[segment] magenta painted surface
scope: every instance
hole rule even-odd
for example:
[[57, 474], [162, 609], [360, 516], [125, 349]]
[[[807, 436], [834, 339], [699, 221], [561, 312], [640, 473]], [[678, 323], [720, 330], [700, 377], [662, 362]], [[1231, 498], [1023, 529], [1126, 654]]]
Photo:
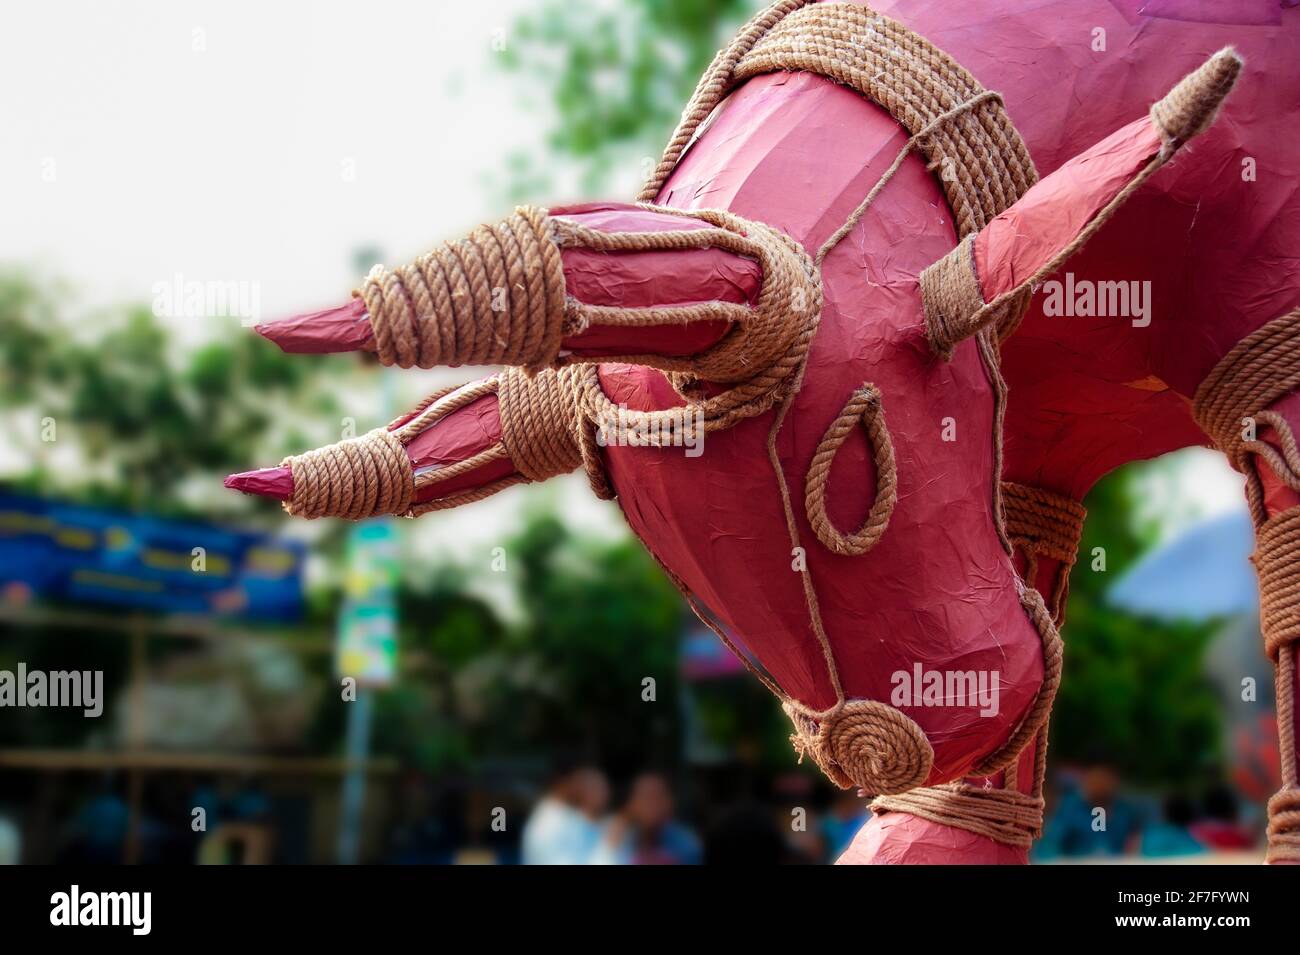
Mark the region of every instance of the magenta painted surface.
[[[858, 227], [824, 263], [826, 301], [807, 376], [778, 444], [825, 622], [849, 697], [890, 700], [895, 671], [910, 671], [918, 659], [931, 669], [997, 670], [1001, 679], [1001, 711], [990, 719], [971, 707], [902, 707], [927, 733], [936, 749], [934, 780], [953, 778], [1003, 741], [1037, 690], [1041, 676], [1041, 640], [1020, 607], [1012, 565], [1001, 549], [990, 516], [993, 477], [991, 388], [974, 348], [963, 348], [951, 364], [934, 361], [924, 343], [916, 279], [920, 270], [953, 246], [950, 210], [922, 159], [910, 158]], [[642, 539], [752, 651], [787, 691], [810, 706], [827, 706], [835, 701], [821, 650], [811, 633], [800, 578], [793, 572], [779, 496], [764, 450], [770, 414], [708, 436], [703, 456], [687, 459], [679, 449], [608, 448], [606, 460], [626, 517]], [[680, 162], [659, 200], [680, 208], [722, 207], [780, 228], [814, 250], [838, 227], [892, 161], [907, 136], [887, 114], [846, 87], [806, 74], [755, 78], [735, 93]], [[803, 516], [803, 479], [816, 444], [849, 395], [866, 380], [880, 386], [898, 463], [899, 501], [889, 529], [872, 553], [860, 558], [837, 557], [820, 545]], [[854, 432], [831, 469], [830, 515], [844, 529], [859, 525], [871, 503], [872, 469], [865, 438]], [[602, 365], [601, 380], [610, 398], [644, 409], [677, 403], [661, 374], [647, 369]], [[965, 440], [942, 442], [943, 418], [959, 418]]]
[[[1149, 281], [1153, 322], [1139, 329], [1125, 316], [1078, 321], [1043, 315], [1041, 294], [1003, 352], [1003, 370], [1012, 390], [1006, 433], [1005, 476], [1078, 497], [1117, 464], [1203, 441], [1187, 407], [1196, 386], [1221, 355], [1245, 334], [1300, 303], [1300, 270], [1296, 269], [1300, 170], [1300, 16], [1290, 4], [1185, 0], [1050, 0], [1017, 6], [998, 0], [883, 0], [873, 5], [930, 38], [1004, 98], [1042, 174], [1050, 172], [1134, 120], [1213, 51], [1231, 42], [1246, 56], [1246, 69], [1218, 124], [1147, 185], [1066, 268], [1078, 281]], [[1020, 614], [1009, 563], [991, 543], [987, 504], [991, 478], [989, 383], [968, 345], [949, 366], [933, 363], [921, 340], [916, 274], [955, 242], [949, 212], [933, 177], [913, 157], [826, 266], [827, 303], [806, 383], [778, 446], [848, 695], [889, 699], [889, 674], [919, 658], [934, 668], [1000, 668], [1016, 675], [1004, 689], [1002, 718], [988, 721], [954, 709], [907, 710], [928, 732], [939, 755], [933, 779], [951, 778], [1002, 740], [1036, 688], [1037, 639]], [[815, 706], [832, 701], [820, 651], [811, 637], [764, 449], [766, 416], [710, 437], [703, 458], [686, 459], [680, 451], [610, 448], [606, 460], [629, 522], [648, 545], [723, 619], [793, 695]], [[814, 250], [863, 196], [906, 137], [887, 115], [845, 88], [805, 74], [758, 77], [733, 94], [679, 165], [658, 201], [686, 208], [721, 207], [771, 223]], [[880, 385], [899, 463], [900, 505], [885, 539], [865, 558], [837, 558], [819, 548], [801, 516], [802, 476], [822, 431], [854, 388], [866, 379]], [[690, 264], [632, 266], [603, 260], [576, 268], [584, 300], [629, 306], [714, 289], [715, 276], [688, 293], [677, 278]], [[847, 856], [899, 862], [927, 852], [993, 860], [996, 848], [954, 844], [951, 830], [891, 815], [872, 823]], [[845, 446], [832, 473], [830, 516], [842, 527], [856, 526], [870, 504], [871, 468], [865, 444], [856, 434]], [[600, 378], [609, 396], [637, 408], [667, 407], [678, 401], [659, 372], [606, 364]], [[1089, 172], [1047, 196], [1041, 209], [1073, 222], [1098, 194]], [[678, 333], [637, 346], [673, 355], [700, 347]], [[966, 439], [941, 447], [937, 422], [951, 414]], [[456, 438], [467, 449], [492, 430], [481, 417]], [[626, 351], [594, 328], [592, 338], [565, 346]], [[613, 208], [591, 207], [584, 214], [622, 216]], [[1270, 486], [1270, 502], [1290, 500]]]

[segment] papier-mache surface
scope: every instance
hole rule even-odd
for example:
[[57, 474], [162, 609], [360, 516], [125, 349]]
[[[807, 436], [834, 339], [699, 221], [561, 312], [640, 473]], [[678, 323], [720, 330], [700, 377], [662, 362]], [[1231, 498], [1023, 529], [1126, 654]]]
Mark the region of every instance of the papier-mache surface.
[[[825, 301], [805, 380], [777, 442], [806, 559], [847, 697], [890, 701], [897, 672], [911, 673], [919, 661], [929, 670], [996, 671], [1000, 676], [999, 713], [981, 716], [978, 707], [902, 705], [901, 709], [924, 729], [936, 751], [932, 778], [950, 778], [999, 746], [1025, 711], [1041, 683], [1041, 640], [1020, 605], [1014, 572], [993, 525], [993, 402], [990, 382], [974, 347], [962, 349], [952, 363], [935, 362], [925, 345], [916, 276], [955, 243], [951, 213], [924, 160], [913, 155], [823, 267]], [[771, 413], [707, 436], [703, 455], [688, 459], [680, 448], [607, 448], [604, 457], [624, 512], [639, 536], [795, 699], [822, 708], [835, 702], [826, 661], [813, 633], [766, 447]], [[659, 196], [659, 202], [681, 208], [721, 207], [781, 229], [813, 253], [851, 213], [891, 163], [908, 136], [887, 113], [848, 88], [808, 74], [778, 74], [753, 79], [732, 95], [681, 161]], [[868, 380], [879, 388], [897, 462], [899, 499], [887, 531], [872, 551], [861, 557], [836, 557], [817, 540], [803, 512], [804, 478], [819, 441], [852, 393]], [[828, 512], [844, 531], [860, 526], [872, 502], [875, 476], [867, 441], [859, 428], [850, 435], [831, 468]], [[601, 384], [610, 399], [638, 410], [680, 404], [660, 373], [644, 368], [601, 366]], [[955, 422], [957, 441], [943, 440], [945, 419]]]

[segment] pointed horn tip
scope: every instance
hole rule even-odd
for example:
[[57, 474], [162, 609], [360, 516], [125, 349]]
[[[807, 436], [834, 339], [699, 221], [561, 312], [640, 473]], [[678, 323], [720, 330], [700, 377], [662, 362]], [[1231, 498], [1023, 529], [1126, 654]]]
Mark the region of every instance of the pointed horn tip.
[[276, 467], [232, 474], [226, 477], [223, 482], [224, 487], [245, 493], [268, 497], [283, 501], [291, 497], [293, 492], [293, 475], [288, 467]]
[[1185, 77], [1163, 98], [1152, 106], [1151, 114], [1153, 121], [1175, 148], [1201, 133], [1214, 122], [1219, 107], [1233, 87], [1244, 65], [1244, 60], [1234, 47], [1228, 46], [1218, 51], [1199, 67]]

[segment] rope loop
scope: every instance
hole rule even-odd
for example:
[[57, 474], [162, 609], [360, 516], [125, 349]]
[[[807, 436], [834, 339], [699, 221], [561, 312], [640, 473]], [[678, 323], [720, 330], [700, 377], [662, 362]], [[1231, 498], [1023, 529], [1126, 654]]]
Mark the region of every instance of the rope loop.
[[[832, 422], [817, 449], [807, 474], [805, 502], [808, 519], [819, 540], [830, 550], [844, 556], [860, 556], [873, 548], [886, 530], [897, 500], [897, 479], [893, 447], [885, 421], [881, 395], [875, 385], [867, 383], [854, 392], [836, 419]], [[826, 511], [827, 488], [833, 460], [854, 426], [859, 423], [864, 426], [871, 446], [876, 473], [876, 488], [873, 502], [863, 524], [857, 531], [846, 535], [833, 525]]]
[[[707, 223], [711, 227], [644, 232], [600, 232], [559, 216], [553, 220], [558, 239], [565, 248], [584, 248], [605, 252], [673, 251], [687, 249], [718, 249], [756, 261], [761, 268], [762, 284], [755, 306], [713, 301], [677, 306], [645, 307], [593, 306], [570, 299], [566, 305], [569, 333], [592, 325], [643, 326], [722, 320], [731, 324], [721, 339], [701, 352], [679, 357], [648, 354], [602, 356], [599, 362], [639, 364], [665, 370], [680, 393], [701, 381], [737, 385], [760, 379], [769, 392], [790, 375], [792, 364], [791, 351], [820, 312], [822, 299], [820, 271], [800, 245], [776, 228], [720, 210], [684, 210], [642, 204], [647, 211]], [[558, 356], [560, 365], [589, 360], [575, 356]]]

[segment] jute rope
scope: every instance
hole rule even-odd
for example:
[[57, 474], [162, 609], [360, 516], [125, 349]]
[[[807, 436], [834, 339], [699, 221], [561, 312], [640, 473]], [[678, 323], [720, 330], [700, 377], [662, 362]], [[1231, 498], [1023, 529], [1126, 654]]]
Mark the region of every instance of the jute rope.
[[[1290, 488], [1300, 492], [1300, 459], [1293, 430], [1282, 416], [1265, 409], [1300, 386], [1300, 308], [1264, 325], [1231, 348], [1199, 386], [1193, 400], [1194, 416], [1204, 431], [1246, 477], [1247, 495], [1255, 524], [1257, 549], [1253, 558], [1259, 579], [1261, 602], [1261, 626], [1267, 652], [1275, 666], [1277, 716], [1282, 772], [1282, 788], [1268, 801], [1268, 861], [1300, 861], [1300, 786], [1297, 782], [1295, 742], [1295, 643], [1300, 637], [1300, 506], [1269, 517], [1257, 468], [1249, 460], [1255, 454]], [[1247, 429], [1252, 424], [1271, 428], [1282, 447], [1281, 453]]]
[[1261, 598], [1261, 626], [1265, 639], [1265, 649], [1275, 665], [1276, 716], [1278, 728], [1281, 768], [1281, 788], [1268, 802], [1268, 849], [1266, 859], [1270, 862], [1300, 862], [1300, 782], [1297, 777], [1295, 725], [1295, 645], [1300, 636], [1300, 505], [1266, 520], [1257, 530], [1257, 549], [1253, 558], [1259, 578]]
[[[554, 221], [562, 246], [587, 248], [604, 252], [666, 251], [715, 248], [755, 260], [762, 269], [762, 284], [755, 307], [716, 301], [687, 305], [643, 308], [592, 306], [569, 299], [569, 326], [576, 332], [590, 325], [643, 326], [724, 320], [732, 324], [721, 340], [703, 351], [682, 358], [643, 353], [600, 357], [600, 363], [622, 362], [645, 365], [676, 373], [673, 380], [680, 386], [698, 380], [729, 384], [752, 381], [758, 375], [773, 385], [788, 375], [795, 362], [788, 353], [820, 303], [820, 279], [807, 254], [795, 241], [768, 225], [718, 210], [686, 211], [642, 204], [649, 211], [709, 223], [711, 228], [667, 231], [607, 233], [588, 228], [559, 216]], [[577, 360], [568, 355], [561, 362]]]
[[[604, 395], [594, 363], [579, 371], [588, 411], [598, 425], [616, 420], [646, 435], [660, 436], [651, 443], [680, 441], [684, 437], [724, 429], [770, 409], [788, 391], [797, 369], [803, 365], [822, 306], [821, 272], [800, 245], [776, 229], [720, 210], [685, 211], [646, 205], [648, 210], [708, 222], [713, 228], [649, 233], [600, 233], [557, 218], [557, 227], [566, 242], [604, 250], [719, 248], [755, 259], [763, 268], [763, 284], [755, 308], [718, 303], [654, 309], [573, 307], [573, 314], [582, 322], [641, 324], [728, 318], [734, 325], [720, 341], [703, 352], [686, 358], [645, 355], [602, 357], [600, 362], [623, 361], [663, 368], [673, 386], [686, 401], [685, 407], [646, 412], [617, 407]], [[706, 390], [705, 382], [732, 383], [716, 394]]]
[[[833, 552], [846, 556], [863, 555], [876, 544], [886, 529], [897, 499], [897, 478], [892, 443], [885, 423], [880, 392], [873, 384], [866, 384], [853, 394], [838, 417], [831, 424], [817, 449], [806, 477], [805, 507], [809, 521], [820, 541]], [[874, 499], [862, 527], [848, 535], [842, 533], [831, 523], [826, 510], [826, 496], [831, 466], [835, 456], [853, 428], [860, 422], [865, 426], [871, 447], [876, 474], [876, 485]]]
[[1149, 116], [1164, 140], [1161, 150], [1104, 206], [1089, 220], [1074, 239], [1031, 275], [1011, 289], [985, 302], [973, 261], [973, 236], [966, 236], [958, 246], [920, 275], [929, 341], [935, 353], [946, 359], [951, 358], [955, 344], [992, 324], [1002, 329], [1002, 338], [1021, 320], [1033, 289], [1081, 249], [1146, 181], [1171, 159], [1179, 146], [1208, 127], [1241, 71], [1242, 59], [1230, 48], [1223, 49], [1178, 83], [1163, 99], [1153, 105]]
[[[1247, 496], [1257, 525], [1267, 519], [1260, 480], [1248, 461], [1250, 454], [1262, 457], [1276, 475], [1292, 489], [1300, 492], [1300, 455], [1292, 428], [1281, 416], [1267, 410], [1267, 406], [1300, 386], [1300, 308], [1271, 321], [1242, 339], [1221, 359], [1198, 387], [1192, 406], [1198, 424], [1247, 479]], [[1247, 435], [1253, 422], [1255, 432], [1264, 425], [1273, 429], [1283, 449], [1280, 453], [1269, 443]]]
[[553, 221], [544, 209], [524, 205], [499, 223], [481, 225], [461, 241], [446, 244], [417, 258], [414, 263], [389, 270], [376, 265], [355, 295], [365, 299], [380, 362], [405, 368], [468, 364], [511, 364], [537, 370], [550, 364], [559, 351], [565, 315], [565, 281]]
[[[543, 480], [584, 466], [597, 496], [610, 497], [585, 411], [577, 369], [546, 369], [531, 377], [519, 369], [510, 369], [471, 385], [443, 390], [428, 397], [400, 424], [284, 459], [294, 478], [294, 493], [284, 506], [292, 515], [309, 518], [330, 516], [354, 520], [380, 515], [414, 516], [478, 501], [516, 484]], [[466, 459], [415, 474], [405, 447], [419, 434], [447, 416], [487, 395], [497, 395], [503, 437], [493, 446]], [[484, 485], [413, 504], [417, 493], [498, 460], [510, 460], [517, 472]]]
[[1077, 556], [1086, 510], [1079, 502], [1045, 489], [1004, 481], [1002, 485], [1003, 518], [1010, 541], [1023, 554], [1025, 561], [1024, 579], [1031, 586], [1035, 585], [1039, 559], [1044, 557], [1058, 562], [1057, 572], [1050, 592], [1045, 595], [1049, 609], [1058, 628], [1062, 622], [1069, 577]]
[[[1044, 722], [1031, 745], [1035, 747], [1034, 776], [1029, 794], [1019, 792], [1017, 776], [1018, 759], [1004, 769], [1002, 786], [976, 786], [960, 781], [892, 796], [877, 797], [870, 806], [875, 813], [906, 812], [937, 823], [965, 830], [1017, 848], [1028, 849], [1042, 833], [1044, 806], [1043, 794], [1049, 733], [1048, 720]], [[1060, 562], [1051, 592], [1051, 613], [1058, 630], [1061, 625], [1069, 574], [1075, 561], [1086, 511], [1081, 504], [1051, 491], [1004, 481], [1002, 499], [1008, 536], [1025, 558], [1025, 581], [1032, 587], [1037, 578], [1037, 558], [1046, 557]]]
[[[521, 365], [532, 374], [542, 368], [585, 362], [641, 364], [663, 369], [684, 398], [703, 396], [705, 381], [733, 386], [696, 402], [709, 430], [725, 427], [771, 408], [806, 351], [814, 318], [821, 306], [821, 279], [802, 247], [774, 228], [722, 211], [704, 210], [689, 212], [648, 205], [647, 210], [707, 223], [709, 227], [652, 232], [603, 232], [526, 205], [498, 224], [481, 226], [460, 242], [446, 245], [390, 272], [377, 265], [357, 294], [366, 301], [380, 362], [402, 367], [471, 364]], [[754, 307], [719, 300], [678, 306], [635, 308], [591, 305], [566, 296], [561, 248], [584, 248], [609, 253], [718, 249], [758, 262], [763, 282]], [[648, 354], [604, 355], [595, 360], [560, 353], [562, 339], [596, 325], [631, 327], [720, 321], [730, 323], [727, 332], [713, 345], [689, 357]], [[597, 388], [588, 390], [596, 411], [611, 411]], [[642, 425], [660, 424], [648, 417]], [[582, 377], [594, 380], [594, 369]]]
[[[972, 77], [939, 50], [898, 24], [855, 5], [823, 4], [805, 10], [803, 0], [782, 0], [758, 15], [716, 58], [702, 79], [663, 158], [638, 198], [653, 200], [705, 119], [731, 89], [750, 76], [778, 70], [806, 70], [846, 83], [887, 109], [912, 135], [871, 191], [821, 248], [814, 260], [816, 268], [856, 225], [911, 152], [921, 150], [940, 173], [961, 235], [975, 231], [1021, 195], [1037, 177], [1023, 144], [1006, 117], [998, 94], [982, 90]], [[811, 627], [821, 647], [837, 703], [819, 712], [791, 698], [737, 648], [678, 580], [695, 612], [777, 697], [794, 724], [796, 750], [813, 758], [839, 786], [855, 785], [874, 793], [902, 792], [921, 784], [928, 775], [934, 755], [923, 730], [901, 712], [876, 701], [846, 699], [809, 570], [800, 571]], [[1045, 720], [1060, 677], [1059, 638], [1037, 594], [1025, 598], [1026, 609], [1044, 641], [1044, 681], [1032, 706], [1010, 740], [980, 766], [1006, 766]], [[802, 547], [788, 486], [776, 447], [777, 437], [802, 383], [810, 343], [820, 317], [820, 306], [792, 351], [798, 356], [794, 376], [782, 390], [767, 440], [768, 459], [777, 482], [792, 548]], [[1000, 471], [1000, 425], [1006, 390], [997, 369], [996, 342], [981, 337], [980, 352], [994, 386], [996, 467]], [[602, 398], [594, 369], [587, 373], [589, 407], [598, 407]], [[843, 538], [826, 522], [818, 536], [832, 548]], [[871, 519], [849, 550], [878, 538]], [[824, 475], [812, 481], [813, 511], [824, 489]], [[877, 458], [887, 441], [873, 441]], [[847, 408], [838, 420], [853, 423]]]
[[731, 90], [754, 75], [780, 71], [804, 71], [822, 75], [851, 87], [885, 109], [915, 137], [938, 116], [978, 100], [953, 122], [942, 124], [917, 145], [940, 176], [961, 237], [976, 231], [1018, 198], [1038, 178], [1027, 150], [997, 97], [983, 98], [979, 83], [948, 55], [905, 26], [860, 5], [841, 3], [810, 4], [805, 0], [783, 0], [760, 12], [729, 46], [720, 51], [694, 93], [661, 160], [638, 197], [646, 202], [655, 198], [704, 121]]
[[962, 782], [955, 782], [933, 787], [922, 787], [903, 794], [876, 797], [870, 806], [874, 813], [904, 812], [939, 824], [961, 829], [1012, 847], [1027, 849], [1042, 832], [1044, 803], [1041, 793], [1027, 795], [1014, 788], [978, 787]]
[[294, 484], [294, 493], [283, 505], [291, 515], [310, 519], [331, 515], [356, 520], [381, 514], [404, 512], [409, 508], [413, 486], [410, 463], [400, 439], [386, 429], [380, 428], [363, 435], [284, 459], [282, 466], [290, 467]]

